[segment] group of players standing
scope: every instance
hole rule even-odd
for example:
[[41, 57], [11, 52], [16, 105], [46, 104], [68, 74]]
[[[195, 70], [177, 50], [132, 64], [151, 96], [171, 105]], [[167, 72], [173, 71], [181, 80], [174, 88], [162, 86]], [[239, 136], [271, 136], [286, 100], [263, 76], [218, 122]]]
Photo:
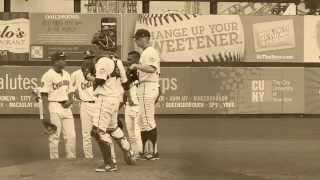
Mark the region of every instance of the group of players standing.
[[[150, 45], [150, 31], [143, 29], [138, 29], [134, 36], [137, 46], [143, 50], [141, 55], [136, 51], [130, 52], [125, 67], [123, 61], [116, 59], [113, 51], [102, 46], [99, 39], [93, 37], [92, 44], [96, 45], [98, 50], [93, 54], [88, 51], [85, 56], [80, 70], [74, 71], [70, 77], [68, 72], [64, 70], [66, 57], [64, 53], [58, 52], [50, 56], [54, 66], [46, 72], [42, 77], [40, 91], [44, 116], [43, 121], [51, 123], [56, 126], [56, 130], [49, 135], [49, 149], [50, 159], [59, 159], [59, 154], [58, 149], [61, 131], [65, 140], [66, 158], [76, 158], [76, 140], [74, 120], [71, 108], [75, 96], [80, 102], [80, 114], [82, 129], [84, 154], [85, 158], [93, 158], [92, 142], [92, 138], [96, 141], [103, 157], [104, 164], [96, 168], [96, 172], [111, 172], [117, 170], [117, 164], [113, 141], [118, 144], [123, 152], [125, 160], [127, 164], [135, 164], [136, 159], [152, 160], [156, 160], [160, 159], [157, 149], [157, 141], [158, 137], [157, 127], [155, 119], [155, 104], [160, 92], [159, 84], [160, 66], [160, 58], [158, 52]], [[125, 108], [125, 125], [128, 137], [125, 136], [123, 130], [118, 127], [118, 113], [119, 109], [123, 104]], [[88, 69], [88, 65], [94, 63], [94, 72]]]

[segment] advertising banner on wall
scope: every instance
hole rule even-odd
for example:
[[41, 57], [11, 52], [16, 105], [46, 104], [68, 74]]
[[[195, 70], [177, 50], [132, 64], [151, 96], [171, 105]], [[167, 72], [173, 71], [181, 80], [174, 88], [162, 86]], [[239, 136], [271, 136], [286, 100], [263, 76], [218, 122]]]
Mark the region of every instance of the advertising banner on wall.
[[131, 38], [136, 30], [140, 28], [148, 29], [151, 33], [151, 39], [153, 47], [159, 51], [162, 61], [169, 62], [194, 62], [198, 63], [209, 62], [220, 63], [245, 62], [303, 62], [303, 51], [304, 47], [303, 38], [303, 17], [295, 16], [249, 16], [227, 15], [191, 15], [173, 13], [169, 14], [161, 14], [137, 15], [124, 18], [123, 40], [125, 45], [123, 51], [127, 52], [134, 49], [142, 51], [135, 46], [134, 40]]
[[237, 77], [243, 81], [242, 86], [239, 90], [238, 97], [239, 95], [239, 103], [240, 105], [239, 112], [243, 114], [254, 114], [261, 113], [265, 114], [272, 113], [303, 113], [304, 109], [304, 104], [303, 106], [304, 98], [304, 72], [303, 68], [288, 68], [282, 67], [277, 68], [271, 67], [267, 68], [263, 68], [243, 68]]
[[320, 69], [318, 68], [305, 68], [305, 113], [308, 114], [320, 114], [320, 77]]
[[0, 13], [0, 61], [24, 61], [28, 60], [29, 53], [30, 37], [29, 17], [28, 13]]
[[147, 29], [151, 32], [151, 38], [152, 44], [158, 51], [162, 60], [163, 61], [186, 62], [184, 61], [201, 62], [238, 62], [242, 60], [244, 55], [244, 48], [245, 42], [243, 28], [240, 17], [235, 15], [231, 16], [192, 15], [172, 13], [170, 14], [162, 14], [158, 16], [152, 15], [140, 15], [140, 17], [136, 24], [135, 28], [138, 29], [142, 28]]
[[[162, 68], [162, 74], [160, 82], [162, 89], [162, 94], [157, 105], [156, 114], [226, 114], [287, 113], [304, 113], [304, 73], [303, 68], [244, 68], [240, 67], [200, 68], [187, 68]], [[50, 67], [26, 67], [2, 66], [0, 70], [0, 114], [38, 114], [37, 104], [34, 100], [31, 93], [33, 88], [38, 86], [42, 75]], [[80, 112], [77, 103], [72, 111], [76, 114]], [[67, 71], [72, 72], [78, 67], [69, 67]]]
[[245, 61], [248, 62], [303, 62], [303, 17], [297, 16], [241, 16], [244, 28], [246, 44], [245, 49]]
[[320, 17], [318, 16], [304, 16], [304, 61], [307, 62], [320, 62]]
[[84, 51], [91, 49], [95, 49], [91, 42], [94, 33], [98, 31], [103, 31], [105, 35], [104, 38], [107, 44], [115, 46], [116, 50], [120, 57], [121, 51], [121, 16], [116, 14], [49, 14], [40, 13], [36, 14], [31, 14], [31, 36], [30, 59], [33, 60], [47, 60], [49, 55], [57, 51], [63, 51], [66, 53], [70, 60], [81, 60], [83, 56]]

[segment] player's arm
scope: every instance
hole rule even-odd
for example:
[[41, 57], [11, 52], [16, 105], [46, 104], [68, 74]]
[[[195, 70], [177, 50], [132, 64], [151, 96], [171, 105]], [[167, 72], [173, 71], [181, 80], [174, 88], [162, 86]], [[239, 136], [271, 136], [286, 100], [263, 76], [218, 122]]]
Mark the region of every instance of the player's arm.
[[68, 100], [66, 102], [62, 103], [63, 108], [68, 108], [73, 104], [74, 98], [74, 87], [73, 87], [71, 79], [69, 75], [68, 76], [69, 83], [68, 88]]
[[130, 89], [131, 81], [129, 81], [124, 67], [122, 61], [117, 61], [118, 65], [117, 63], [120, 73], [120, 78], [121, 84], [124, 90], [124, 100], [128, 101], [130, 103], [128, 104], [133, 104], [132, 98], [131, 96]]
[[77, 86], [77, 81], [76, 72], [75, 72], [71, 74], [71, 82], [73, 90], [73, 97], [75, 97], [75, 98], [80, 100], [79, 92]]
[[122, 61], [118, 60], [120, 61], [117, 61], [117, 65], [119, 69], [120, 73], [120, 79], [122, 86], [125, 91], [128, 91], [130, 88], [130, 81], [128, 81], [128, 78], [124, 67]]
[[94, 90], [99, 86], [103, 86], [104, 82], [105, 84], [106, 79], [102, 78], [95, 77], [91, 74], [88, 74], [86, 78], [88, 79], [86, 80], [93, 82], [93, 90]]
[[[96, 73], [95, 76], [93, 74], [89, 73], [86, 77], [88, 81], [92, 81], [93, 83], [93, 89], [95, 90], [98, 86], [102, 86], [104, 85], [106, 81], [108, 76], [111, 72], [108, 72], [111, 70], [109, 70], [105, 67], [110, 67], [114, 64], [113, 63], [112, 61], [107, 61], [103, 63], [103, 61], [97, 61], [99, 62], [95, 64]], [[103, 64], [106, 63], [108, 64]]]
[[74, 95], [74, 92], [69, 92], [68, 96], [68, 100], [62, 104], [63, 108], [68, 108], [73, 104], [74, 98], [73, 99]]
[[129, 69], [137, 69], [143, 72], [148, 73], [153, 73], [157, 71], [157, 68], [160, 61], [160, 58], [156, 51], [150, 51], [150, 54], [146, 57], [146, 61], [144, 63], [140, 64], [134, 64], [129, 67]]
[[43, 120], [46, 121], [50, 121], [49, 110], [49, 105], [48, 96], [50, 88], [51, 81], [49, 77], [48, 77], [46, 73], [42, 78], [41, 81], [41, 87], [39, 91], [40, 91], [40, 94], [42, 102], [43, 116]]
[[42, 104], [43, 114], [43, 120], [46, 121], [50, 121], [49, 108], [48, 93], [41, 93]]
[[155, 66], [151, 65], [134, 64], [133, 64], [129, 67], [131, 70], [137, 69], [143, 72], [148, 73], [153, 73], [157, 70]]

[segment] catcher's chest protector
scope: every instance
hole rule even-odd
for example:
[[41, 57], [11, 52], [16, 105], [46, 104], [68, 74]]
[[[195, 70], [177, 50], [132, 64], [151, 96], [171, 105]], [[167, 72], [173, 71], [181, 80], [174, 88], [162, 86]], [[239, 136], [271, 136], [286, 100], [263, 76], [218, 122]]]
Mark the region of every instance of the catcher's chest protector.
[[110, 77], [113, 77], [120, 78], [120, 70], [117, 64], [117, 61], [119, 60], [113, 60], [114, 64], [114, 69], [112, 73], [111, 72]]
[[[117, 63], [118, 60], [116, 59], [111, 59], [114, 63], [114, 69], [113, 71], [110, 75], [109, 77], [108, 75], [108, 79], [114, 77], [118, 78], [116, 79], [120, 78], [120, 70]], [[104, 56], [100, 56], [96, 58], [95, 62], [98, 62], [99, 59], [103, 57], [106, 57]]]

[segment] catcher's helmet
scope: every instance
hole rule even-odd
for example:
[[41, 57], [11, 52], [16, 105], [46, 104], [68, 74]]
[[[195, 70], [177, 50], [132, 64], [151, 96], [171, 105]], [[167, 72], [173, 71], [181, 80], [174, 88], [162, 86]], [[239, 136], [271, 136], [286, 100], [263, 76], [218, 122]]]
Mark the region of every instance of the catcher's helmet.
[[96, 45], [100, 48], [107, 51], [115, 51], [117, 47], [117, 43], [115, 38], [111, 36], [115, 36], [117, 34], [114, 34], [106, 32], [99, 31], [94, 34], [92, 39], [91, 42], [92, 44]]

